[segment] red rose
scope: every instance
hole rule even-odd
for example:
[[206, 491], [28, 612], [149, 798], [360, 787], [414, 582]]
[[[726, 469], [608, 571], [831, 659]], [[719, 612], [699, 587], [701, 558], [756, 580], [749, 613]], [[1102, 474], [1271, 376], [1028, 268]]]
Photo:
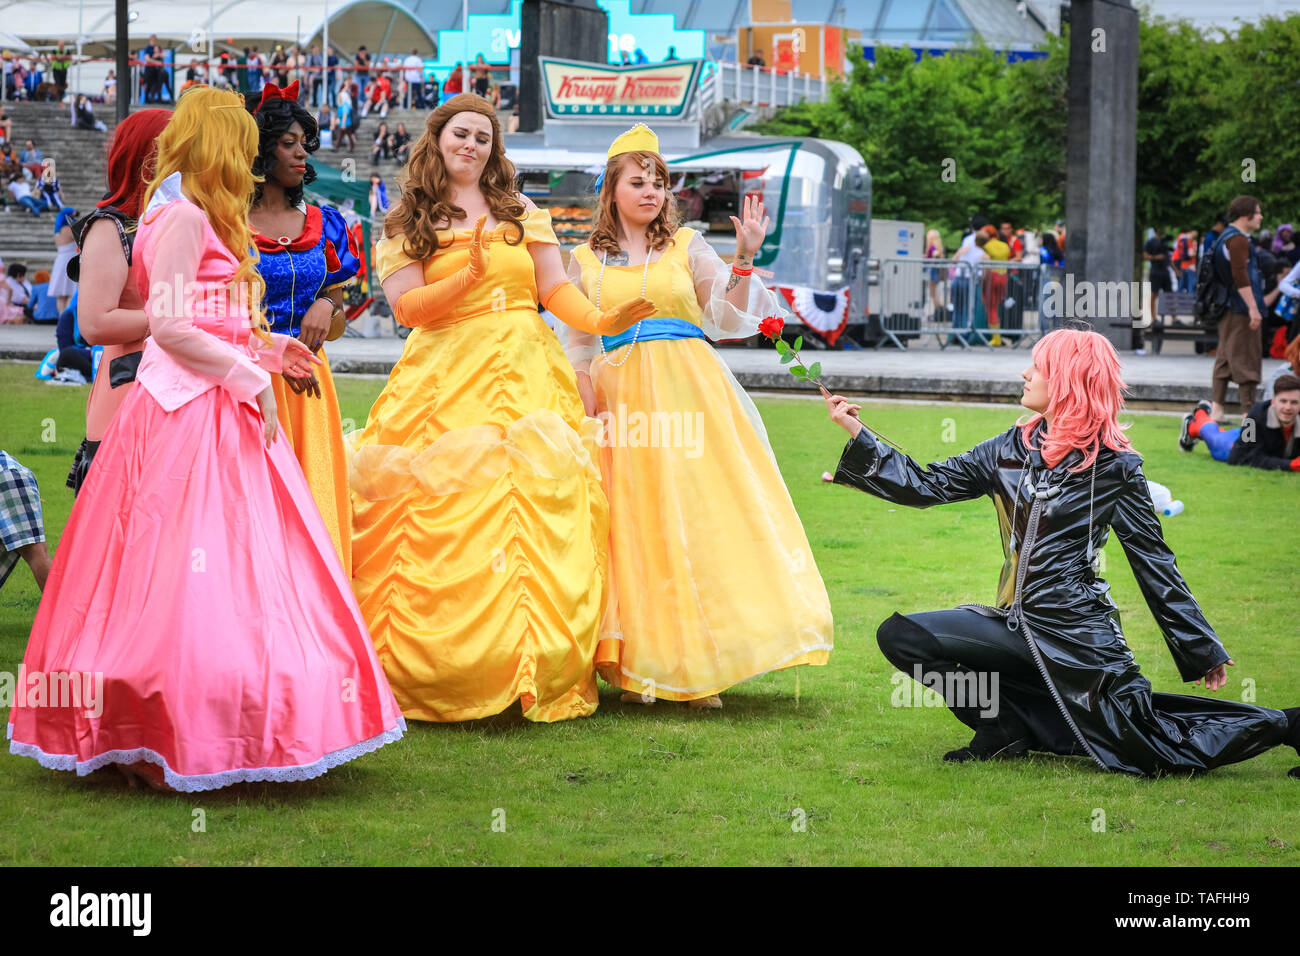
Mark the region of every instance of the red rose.
[[776, 317], [768, 317], [761, 321], [759, 327], [759, 333], [764, 336], [770, 339], [775, 340], [781, 336], [784, 325], [783, 319]]

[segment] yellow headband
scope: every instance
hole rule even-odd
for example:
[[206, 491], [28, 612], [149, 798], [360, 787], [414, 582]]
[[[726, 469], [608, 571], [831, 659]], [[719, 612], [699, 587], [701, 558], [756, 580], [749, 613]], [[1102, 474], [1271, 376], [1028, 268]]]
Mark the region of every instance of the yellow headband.
[[614, 140], [607, 153], [607, 160], [619, 155], [635, 151], [643, 151], [655, 153], [659, 153], [659, 141], [654, 132], [644, 124], [637, 124]]

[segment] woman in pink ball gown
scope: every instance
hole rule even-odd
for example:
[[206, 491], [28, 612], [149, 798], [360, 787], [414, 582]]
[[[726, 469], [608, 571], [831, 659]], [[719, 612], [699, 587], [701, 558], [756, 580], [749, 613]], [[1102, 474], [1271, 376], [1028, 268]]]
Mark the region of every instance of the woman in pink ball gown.
[[309, 779], [402, 736], [404, 724], [327, 531], [288, 442], [278, 437], [271, 373], [307, 376], [314, 358], [302, 343], [267, 333], [258, 303], [261, 292], [247, 218], [258, 129], [236, 93], [203, 88], [187, 92], [159, 140], [157, 165], [135, 243], [135, 268], [150, 328], [135, 387], [113, 419], [65, 528], [34, 623], [10, 716], [11, 752], [80, 775], [114, 763], [158, 786], [192, 792], [243, 782]]

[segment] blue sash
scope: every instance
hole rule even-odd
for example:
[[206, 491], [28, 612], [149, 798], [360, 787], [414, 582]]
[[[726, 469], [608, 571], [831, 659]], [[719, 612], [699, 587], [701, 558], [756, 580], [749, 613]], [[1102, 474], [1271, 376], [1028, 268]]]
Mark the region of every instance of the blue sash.
[[603, 345], [606, 351], [611, 351], [632, 342], [634, 338], [638, 342], [667, 339], [705, 338], [703, 331], [696, 324], [677, 318], [654, 318], [643, 320], [638, 326], [634, 326], [616, 336], [602, 336]]

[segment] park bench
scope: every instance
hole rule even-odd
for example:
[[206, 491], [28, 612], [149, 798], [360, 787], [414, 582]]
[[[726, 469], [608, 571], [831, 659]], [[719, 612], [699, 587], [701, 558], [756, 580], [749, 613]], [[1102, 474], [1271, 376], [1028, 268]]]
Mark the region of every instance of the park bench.
[[[1190, 337], [1195, 340], [1195, 351], [1199, 355], [1217, 348], [1217, 328], [1199, 323], [1194, 316], [1195, 297], [1194, 293], [1174, 292], [1160, 292], [1156, 301], [1156, 319], [1149, 322], [1145, 315], [1136, 320], [1110, 323], [1112, 327], [1138, 329], [1149, 335], [1152, 354], [1160, 354], [1165, 336]], [[1186, 316], [1186, 321], [1178, 321], [1178, 316]]]
[[[1160, 354], [1164, 336], [1189, 337], [1195, 339], [1195, 350], [1198, 355], [1207, 352], [1217, 347], [1217, 328], [1199, 323], [1194, 316], [1195, 293], [1164, 291], [1157, 296], [1156, 307], [1156, 319], [1149, 328], [1153, 354]], [[1177, 316], [1185, 316], [1187, 321], [1177, 321]]]

